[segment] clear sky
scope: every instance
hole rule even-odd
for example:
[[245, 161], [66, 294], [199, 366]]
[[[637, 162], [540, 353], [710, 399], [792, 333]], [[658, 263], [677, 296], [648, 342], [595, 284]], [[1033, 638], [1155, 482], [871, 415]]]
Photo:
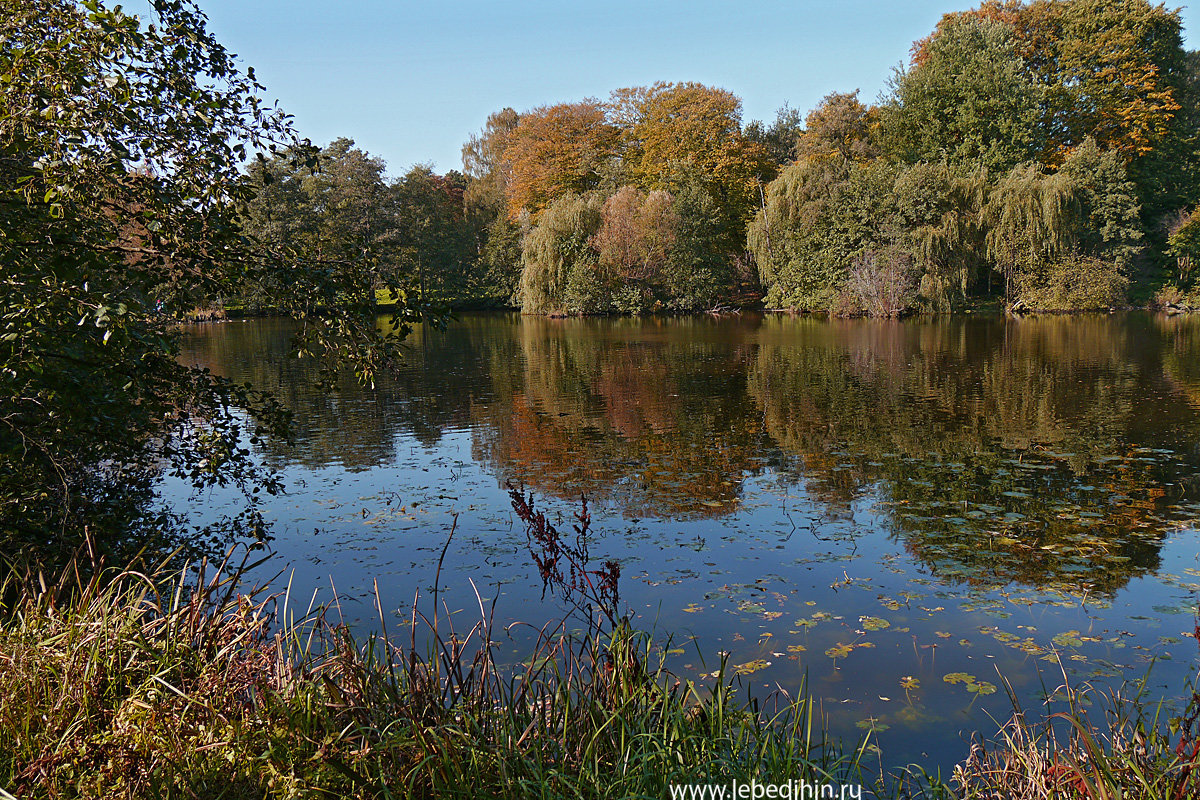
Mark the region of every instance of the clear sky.
[[[664, 81], [695, 81], [727, 89], [743, 99], [745, 120], [771, 121], [784, 102], [806, 113], [828, 92], [859, 89], [864, 101], [874, 101], [884, 88], [893, 67], [907, 57], [911, 43], [931, 31], [942, 13], [976, 6], [979, 0], [922, 0], [881, 2], [858, 0], [612, 0], [602, 3], [571, 0], [340, 0], [198, 0], [219, 40], [255, 69], [269, 96], [295, 117], [299, 131], [320, 145], [344, 135], [387, 162], [390, 175], [397, 176], [416, 163], [431, 163], [438, 172], [461, 168], [460, 149], [469, 134], [482, 128], [488, 114], [509, 105], [519, 111], [541, 105], [609, 95], [612, 89]], [[1183, 17], [1188, 49], [1200, 48], [1200, 14], [1185, 7]]]

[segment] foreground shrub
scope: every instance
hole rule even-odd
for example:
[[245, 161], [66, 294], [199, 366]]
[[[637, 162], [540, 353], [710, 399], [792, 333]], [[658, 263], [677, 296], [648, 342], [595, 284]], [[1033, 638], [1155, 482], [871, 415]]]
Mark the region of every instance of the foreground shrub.
[[1014, 276], [1015, 290], [1014, 310], [1067, 311], [1104, 309], [1125, 302], [1128, 280], [1113, 263], [1091, 257], [1075, 255], [1059, 258], [1018, 273]]
[[[1145, 694], [1145, 681], [1127, 684], [1121, 689], [1105, 691], [1086, 683], [1077, 688], [1064, 684], [1050, 698], [1065, 703], [1064, 711], [1028, 717], [1020, 708], [991, 744], [975, 743], [967, 760], [955, 769], [953, 779], [961, 797], [976, 800], [1004, 800], [1030, 798], [1061, 798], [1065, 800], [1098, 800], [1110, 798], [1138, 798], [1144, 800], [1183, 800], [1200, 796], [1200, 674], [1194, 673], [1187, 689], [1188, 702], [1182, 713], [1168, 719], [1162, 703], [1150, 703]], [[1193, 633], [1200, 644], [1200, 624]]]
[[1176, 309], [1191, 310], [1200, 309], [1200, 287], [1195, 287], [1190, 290], [1185, 290], [1174, 284], [1167, 284], [1159, 289], [1152, 299], [1152, 306], [1161, 309]]

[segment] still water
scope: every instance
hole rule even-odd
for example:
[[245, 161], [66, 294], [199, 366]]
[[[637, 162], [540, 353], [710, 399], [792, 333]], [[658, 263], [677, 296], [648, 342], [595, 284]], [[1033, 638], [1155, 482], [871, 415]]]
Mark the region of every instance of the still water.
[[[443, 330], [416, 330], [405, 367], [368, 390], [346, 383], [338, 391], [317, 390], [313, 365], [288, 357], [290, 323], [264, 319], [191, 328], [183, 359], [275, 392], [295, 413], [297, 443], [268, 446], [258, 457], [283, 475], [290, 492], [269, 502], [277, 569], [288, 568], [292, 597], [338, 598], [344, 618], [361, 629], [376, 627], [375, 586], [389, 622], [405, 620], [417, 591], [427, 606], [438, 558], [452, 525], [456, 526], [441, 576], [441, 595], [465, 628], [479, 616], [475, 591], [496, 605], [497, 622], [544, 623], [562, 610], [543, 590], [504, 486], [523, 486], [565, 531], [585, 494], [592, 510], [592, 557], [621, 562], [621, 596], [641, 627], [656, 631], [677, 674], [698, 679], [718, 669], [722, 653], [756, 693], [807, 686], [822, 702], [832, 733], [854, 740], [869, 729], [886, 762], [948, 767], [966, 754], [972, 730], [990, 732], [1013, 711], [1007, 688], [1029, 709], [1060, 684], [1147, 678], [1150, 696], [1176, 700], [1198, 651], [1191, 634], [1200, 582], [1200, 319], [1129, 315], [1012, 319], [973, 316], [892, 322], [747, 315], [727, 318], [554, 320], [506, 315], [466, 315]], [[165, 490], [199, 517], [220, 512], [228, 497], [189, 498], [170, 485]], [[519, 659], [529, 630], [517, 626], [505, 646]]]

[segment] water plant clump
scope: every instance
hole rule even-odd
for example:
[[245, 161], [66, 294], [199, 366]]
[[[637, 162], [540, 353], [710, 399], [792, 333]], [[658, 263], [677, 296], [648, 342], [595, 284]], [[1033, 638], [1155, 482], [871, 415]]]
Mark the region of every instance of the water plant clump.
[[[1144, 679], [1112, 690], [1090, 685], [1070, 686], [1064, 670], [1064, 685], [1051, 695], [1065, 703], [1064, 711], [1027, 715], [1014, 700], [1014, 715], [990, 741], [973, 741], [968, 757], [953, 771], [952, 781], [961, 797], [976, 800], [1039, 798], [1111, 798], [1130, 797], [1178, 800], [1200, 796], [1200, 673], [1193, 673], [1185, 707], [1178, 715], [1170, 715], [1164, 702], [1149, 700]], [[1200, 644], [1200, 625], [1195, 626], [1194, 636]]]

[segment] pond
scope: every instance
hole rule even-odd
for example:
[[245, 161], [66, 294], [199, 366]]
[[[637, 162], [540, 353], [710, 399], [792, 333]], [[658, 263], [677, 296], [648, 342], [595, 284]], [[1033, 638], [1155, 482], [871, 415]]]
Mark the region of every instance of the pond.
[[[593, 559], [620, 561], [622, 597], [641, 627], [654, 631], [679, 675], [700, 679], [727, 662], [757, 694], [807, 685], [822, 704], [833, 734], [854, 740], [869, 728], [886, 764], [916, 763], [946, 769], [966, 755], [972, 730], [989, 733], [1013, 711], [1009, 693], [1031, 709], [1059, 684], [1147, 679], [1150, 696], [1177, 699], [1197, 653], [1191, 633], [1200, 581], [1200, 319], [1133, 314], [1015, 319], [981, 315], [885, 322], [783, 316], [555, 320], [504, 314], [464, 315], [444, 330], [417, 329], [404, 369], [368, 389], [320, 390], [311, 364], [287, 356], [290, 323], [267, 319], [189, 328], [183, 359], [276, 392], [295, 412], [295, 446], [269, 445], [257, 456], [281, 473], [290, 491], [267, 502], [278, 559], [293, 598], [337, 596], [345, 619], [364, 630], [379, 626], [374, 587], [388, 620], [405, 621], [418, 589], [427, 605], [438, 559], [453, 524], [440, 582], [443, 600], [466, 628], [479, 616], [475, 592], [496, 603], [497, 621], [542, 624], [562, 611], [543, 588], [505, 486], [522, 486], [564, 531], [585, 494], [590, 504]], [[220, 512], [229, 499], [215, 494], [195, 499], [168, 483], [167, 497], [202, 517]], [[517, 627], [505, 647], [518, 659], [528, 639]]]

